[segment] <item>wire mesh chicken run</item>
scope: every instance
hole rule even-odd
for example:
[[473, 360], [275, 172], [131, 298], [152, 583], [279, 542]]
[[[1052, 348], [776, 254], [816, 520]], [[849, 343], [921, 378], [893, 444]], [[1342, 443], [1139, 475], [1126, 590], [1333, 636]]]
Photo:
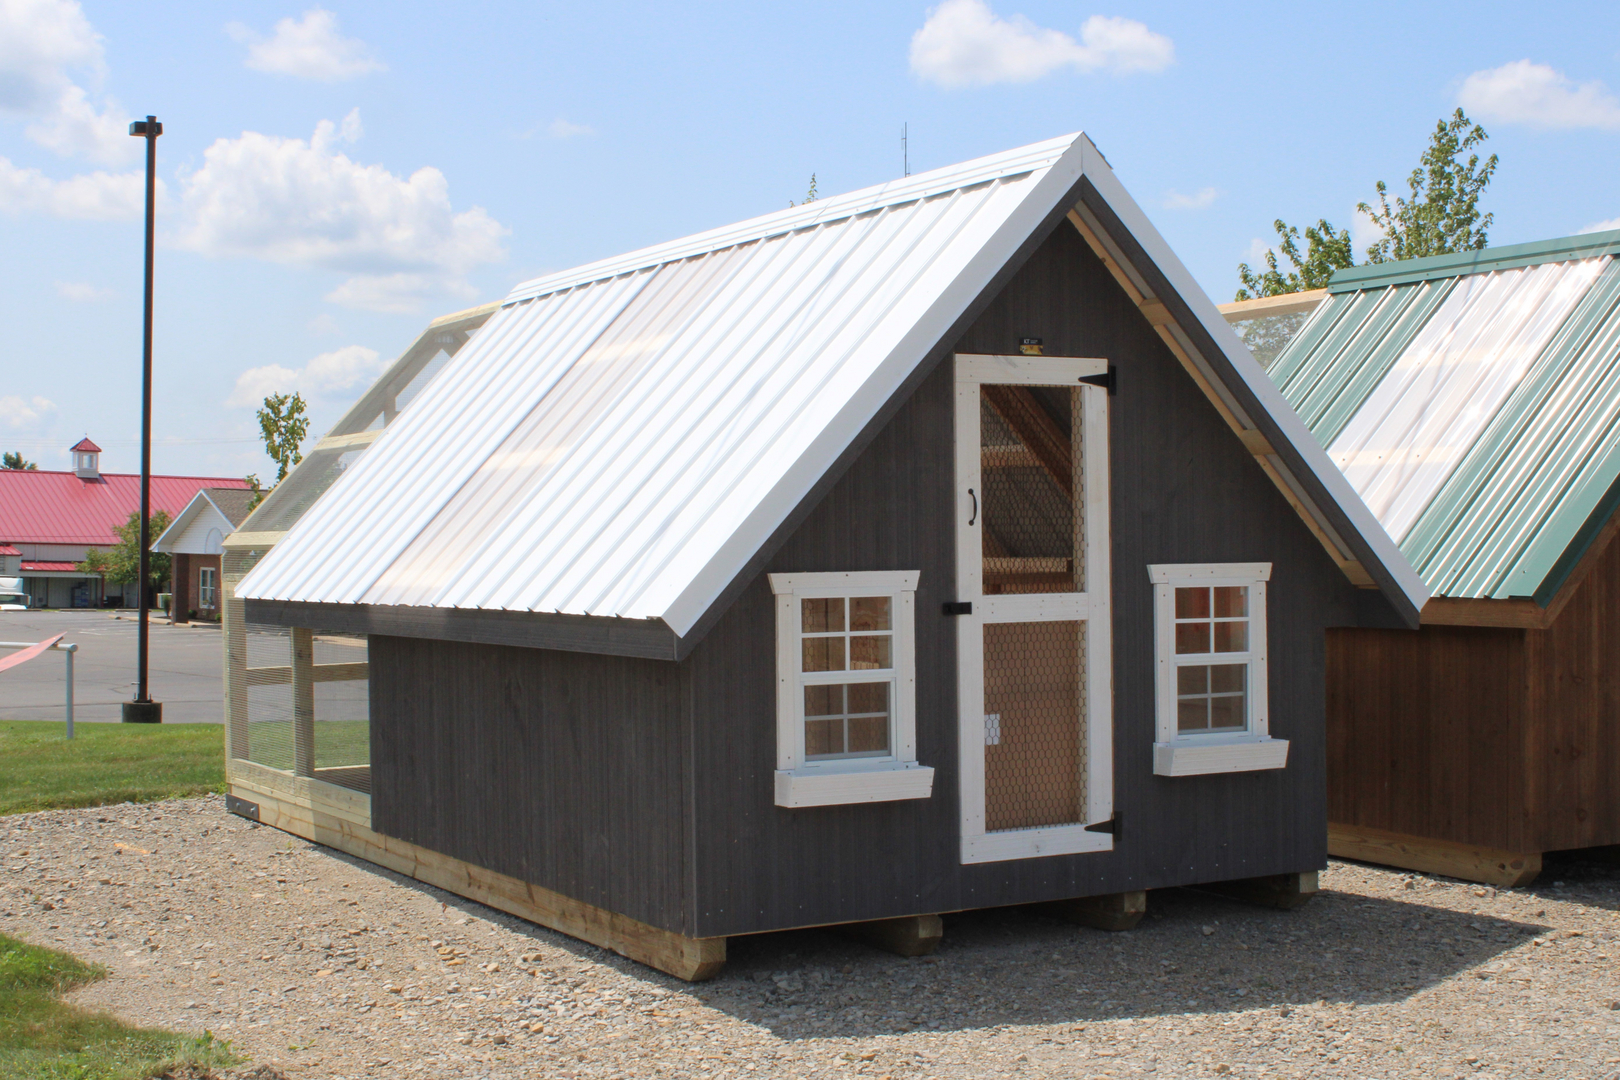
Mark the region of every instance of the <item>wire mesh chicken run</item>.
[[363, 793], [370, 792], [370, 723], [368, 647], [365, 637], [313, 627], [297, 628], [248, 622], [234, 591], [250, 570], [443, 369], [499, 305], [489, 305], [436, 320], [261, 503], [226, 543], [222, 566], [226, 652], [227, 757], [232, 760]]

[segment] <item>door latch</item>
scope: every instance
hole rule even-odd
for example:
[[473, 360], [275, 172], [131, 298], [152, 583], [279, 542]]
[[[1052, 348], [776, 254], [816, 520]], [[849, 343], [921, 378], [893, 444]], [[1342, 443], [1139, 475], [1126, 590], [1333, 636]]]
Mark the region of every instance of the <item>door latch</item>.
[[972, 603], [968, 601], [950, 601], [943, 604], [943, 615], [950, 616], [972, 615]]

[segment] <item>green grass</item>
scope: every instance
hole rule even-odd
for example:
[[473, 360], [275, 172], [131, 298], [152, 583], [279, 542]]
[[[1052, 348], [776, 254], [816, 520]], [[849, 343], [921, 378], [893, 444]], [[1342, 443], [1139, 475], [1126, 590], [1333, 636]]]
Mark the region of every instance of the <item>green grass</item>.
[[0, 815], [54, 808], [85, 807], [132, 801], [148, 801], [224, 790], [223, 728], [217, 724], [138, 725], [77, 723], [74, 740], [66, 741], [63, 723], [35, 721], [0, 721]]
[[32, 946], [0, 933], [0, 1080], [142, 1080], [185, 1063], [207, 1068], [227, 1066], [239, 1060], [227, 1044], [210, 1036], [192, 1037], [157, 1029], [131, 1027], [108, 1015], [88, 1012], [60, 1001], [61, 993], [105, 976], [105, 970], [57, 951]]
[[[313, 724], [315, 736], [315, 768], [369, 764], [370, 758], [370, 726], [368, 720], [327, 721], [318, 719]], [[294, 767], [292, 720], [254, 720], [248, 724], [249, 759], [267, 767], [290, 770]]]

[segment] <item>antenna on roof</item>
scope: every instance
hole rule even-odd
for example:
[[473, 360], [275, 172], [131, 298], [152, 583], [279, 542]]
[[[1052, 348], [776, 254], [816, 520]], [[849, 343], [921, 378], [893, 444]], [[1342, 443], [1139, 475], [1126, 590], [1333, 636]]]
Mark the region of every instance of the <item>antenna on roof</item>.
[[903, 177], [909, 177], [908, 134], [908, 124], [903, 122], [902, 133]]

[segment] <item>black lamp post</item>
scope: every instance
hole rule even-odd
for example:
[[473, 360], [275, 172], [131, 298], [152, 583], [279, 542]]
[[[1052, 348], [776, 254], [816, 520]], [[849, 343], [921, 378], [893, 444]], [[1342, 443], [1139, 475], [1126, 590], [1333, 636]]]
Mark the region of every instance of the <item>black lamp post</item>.
[[146, 138], [146, 211], [141, 460], [141, 508], [139, 538], [139, 556], [138, 679], [135, 699], [122, 705], [122, 720], [126, 723], [161, 723], [162, 703], [151, 701], [148, 690], [149, 602], [150, 488], [153, 286], [155, 227], [155, 185], [156, 139], [162, 132], [162, 125], [150, 114], [145, 120], [130, 123], [129, 135]]

